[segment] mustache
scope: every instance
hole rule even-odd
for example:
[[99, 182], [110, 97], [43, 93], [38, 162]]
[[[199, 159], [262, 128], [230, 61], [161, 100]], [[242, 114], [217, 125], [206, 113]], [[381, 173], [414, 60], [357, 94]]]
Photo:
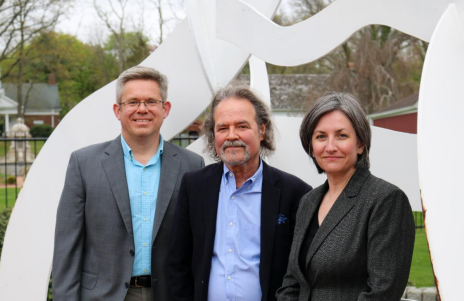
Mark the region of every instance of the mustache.
[[225, 141], [221, 147], [222, 152], [223, 151], [228, 147], [242, 147], [247, 148], [247, 144], [245, 143], [241, 140], [236, 140], [234, 141]]

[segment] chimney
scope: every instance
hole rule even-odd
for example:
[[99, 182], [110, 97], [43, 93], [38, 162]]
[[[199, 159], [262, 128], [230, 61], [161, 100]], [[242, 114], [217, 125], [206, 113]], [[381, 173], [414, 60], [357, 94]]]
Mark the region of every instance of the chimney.
[[51, 85], [56, 85], [56, 77], [54, 73], [50, 73], [49, 75], [48, 73], [48, 84]]

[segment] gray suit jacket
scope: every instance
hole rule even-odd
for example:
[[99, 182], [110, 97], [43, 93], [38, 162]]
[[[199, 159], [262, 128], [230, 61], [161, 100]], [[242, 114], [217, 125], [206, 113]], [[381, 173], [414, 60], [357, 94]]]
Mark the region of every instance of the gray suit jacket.
[[[55, 236], [55, 244], [52, 275], [53, 279], [53, 297], [55, 301], [90, 300], [124, 300], [131, 276], [134, 258], [134, 243], [130, 204], [120, 135], [115, 140], [87, 147], [72, 153], [67, 171], [65, 184], [58, 209]], [[173, 215], [176, 205], [179, 187], [184, 173], [205, 166], [202, 157], [165, 141], [161, 162], [161, 176], [153, 231], [152, 256], [152, 284], [154, 300], [171, 300], [166, 283], [167, 260], [169, 249]]]
[[325, 218], [314, 238], [306, 256], [306, 269], [302, 272], [298, 260], [303, 241], [313, 216], [329, 187], [327, 182], [304, 196], [301, 201], [297, 215], [295, 232], [289, 259], [289, 265], [282, 286], [276, 294], [279, 301], [296, 300], [304, 301], [379, 300], [391, 301], [400, 300], [406, 286], [409, 274], [414, 243], [415, 229], [411, 208], [406, 196], [398, 187], [371, 175], [368, 170], [358, 169], [353, 176]]

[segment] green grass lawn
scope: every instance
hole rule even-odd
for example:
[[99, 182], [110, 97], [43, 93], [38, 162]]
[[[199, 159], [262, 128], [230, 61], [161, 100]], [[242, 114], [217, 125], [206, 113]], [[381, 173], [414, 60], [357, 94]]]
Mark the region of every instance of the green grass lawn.
[[411, 269], [409, 279], [410, 285], [418, 287], [430, 287], [435, 286], [428, 247], [426, 237], [425, 230], [423, 229], [416, 230], [415, 244], [414, 249]]
[[[14, 206], [16, 199], [15, 188], [6, 188], [7, 190], [7, 202], [8, 208], [12, 208]], [[0, 188], [0, 210], [2, 210], [6, 207], [6, 203], [5, 188]], [[20, 189], [18, 186], [18, 195], [19, 193]]]
[[[30, 148], [32, 153], [37, 155], [39, 153], [45, 142], [46, 141], [29, 141]], [[0, 141], [0, 157], [4, 156], [5, 154], [5, 149], [7, 153], [8, 152], [10, 145], [11, 142]]]

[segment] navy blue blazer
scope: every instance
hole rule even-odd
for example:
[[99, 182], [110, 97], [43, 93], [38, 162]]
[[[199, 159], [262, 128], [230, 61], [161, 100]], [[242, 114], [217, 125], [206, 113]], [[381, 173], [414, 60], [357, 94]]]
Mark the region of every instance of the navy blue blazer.
[[[173, 227], [169, 267], [169, 288], [175, 300], [188, 300], [207, 301], [209, 280], [216, 228], [216, 223], [219, 193], [223, 169], [222, 162], [185, 174], [181, 184]], [[296, 214], [301, 197], [311, 190], [311, 186], [294, 176], [272, 167], [263, 162], [263, 178], [261, 212], [261, 247], [260, 280], [262, 295], [262, 300], [275, 300], [275, 292], [280, 286], [286, 271], [296, 219]], [[288, 222], [278, 224], [279, 213], [288, 218]]]

